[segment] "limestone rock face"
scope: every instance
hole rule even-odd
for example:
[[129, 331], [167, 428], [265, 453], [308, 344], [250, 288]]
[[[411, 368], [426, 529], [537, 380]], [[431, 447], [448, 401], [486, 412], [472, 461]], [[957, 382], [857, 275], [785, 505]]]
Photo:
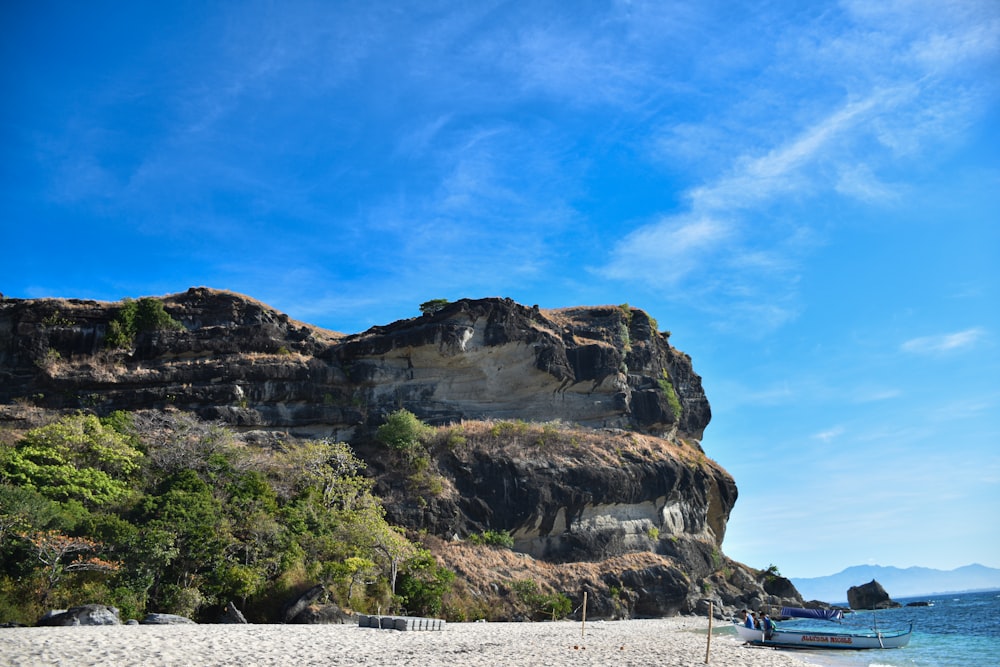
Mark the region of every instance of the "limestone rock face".
[[848, 589], [847, 593], [849, 605], [851, 609], [861, 610], [882, 609], [900, 607], [900, 604], [892, 600], [880, 583], [873, 579], [871, 582], [858, 586], [853, 586]]
[[122, 304], [60, 299], [0, 300], [0, 404], [29, 399], [40, 407], [59, 409], [87, 408], [99, 411], [176, 408], [239, 427], [278, 430], [304, 437], [329, 437], [350, 441], [378, 426], [387, 413], [404, 406], [429, 423], [486, 418], [572, 421], [586, 426], [632, 428], [652, 433], [680, 432], [699, 440], [710, 418], [710, 408], [688, 356], [673, 349], [643, 311], [612, 306], [543, 311], [504, 299], [460, 300], [434, 313], [346, 336], [301, 324], [245, 296], [196, 287], [161, 300], [166, 310], [184, 329], [140, 332], [128, 350], [109, 350], [105, 344], [109, 327]]

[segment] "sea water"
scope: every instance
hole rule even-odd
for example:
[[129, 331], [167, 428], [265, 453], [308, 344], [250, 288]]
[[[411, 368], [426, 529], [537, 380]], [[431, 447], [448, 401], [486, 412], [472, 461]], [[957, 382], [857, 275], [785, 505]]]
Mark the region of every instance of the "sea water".
[[930, 602], [929, 606], [910, 606], [874, 612], [856, 612], [846, 615], [841, 631], [878, 629], [887, 633], [896, 629], [904, 629], [912, 622], [913, 630], [908, 646], [899, 649], [843, 651], [795, 650], [794, 654], [806, 662], [827, 667], [1000, 667], [1000, 591], [975, 593], [951, 594], [896, 600], [903, 604], [916, 601]]

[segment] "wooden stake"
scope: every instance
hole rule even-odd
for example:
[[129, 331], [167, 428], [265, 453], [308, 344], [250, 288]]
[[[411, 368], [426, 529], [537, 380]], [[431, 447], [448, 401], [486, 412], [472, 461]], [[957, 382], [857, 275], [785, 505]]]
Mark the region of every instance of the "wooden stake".
[[586, 615], [587, 607], [587, 591], [584, 591], [583, 597], [582, 616], [581, 633], [581, 637], [583, 637], [585, 632]]
[[713, 621], [713, 605], [712, 601], [709, 601], [708, 616], [708, 628], [706, 652], [705, 660], [705, 664], [709, 664], [710, 648], [711, 644]]

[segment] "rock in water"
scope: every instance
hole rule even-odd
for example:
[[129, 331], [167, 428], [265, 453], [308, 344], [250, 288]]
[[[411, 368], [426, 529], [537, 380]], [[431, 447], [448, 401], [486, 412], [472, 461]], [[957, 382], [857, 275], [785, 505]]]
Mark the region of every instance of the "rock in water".
[[902, 605], [892, 600], [889, 595], [881, 585], [874, 578], [871, 582], [858, 586], [853, 586], [847, 590], [847, 594], [849, 605], [851, 609], [862, 610], [896, 608]]

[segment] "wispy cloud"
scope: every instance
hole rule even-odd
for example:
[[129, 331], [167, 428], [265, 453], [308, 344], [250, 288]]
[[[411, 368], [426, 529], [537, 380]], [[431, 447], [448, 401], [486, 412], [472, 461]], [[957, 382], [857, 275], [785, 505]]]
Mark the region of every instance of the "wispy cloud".
[[847, 103], [831, 114], [805, 129], [791, 141], [778, 146], [759, 157], [746, 156], [739, 158], [732, 173], [713, 183], [693, 189], [689, 194], [694, 210], [732, 211], [765, 203], [777, 196], [807, 186], [805, 171], [808, 167], [826, 156], [825, 152], [837, 138], [862, 122], [870, 111], [884, 105], [891, 94], [881, 93], [860, 101]]
[[731, 225], [724, 221], [709, 217], [667, 217], [656, 223], [639, 229], [626, 237], [616, 249], [613, 261], [602, 271], [606, 276], [616, 278], [631, 278], [638, 272], [655, 276], [657, 281], [670, 285], [675, 284], [701, 265], [707, 257], [719, 249], [734, 234]]
[[[701, 89], [708, 100], [719, 94], [718, 105], [706, 107], [700, 120], [689, 117], [651, 125], [649, 143], [653, 161], [666, 165], [681, 159], [692, 164], [701, 178], [683, 193], [681, 210], [652, 218], [626, 234], [612, 248], [609, 261], [598, 273], [618, 280], [639, 280], [654, 275], [680, 293], [698, 293], [701, 303], [723, 303], [726, 315], [781, 312], [783, 317], [761, 320], [762, 326], [779, 326], [795, 315], [796, 275], [821, 237], [812, 207], [832, 196], [868, 205], [895, 206], [910, 188], [908, 171], [915, 157], [934, 159], [929, 152], [961, 135], [980, 111], [991, 93], [969, 83], [978, 77], [962, 68], [981, 68], [1000, 51], [1000, 11], [972, 11], [958, 6], [944, 23], [934, 18], [941, 10], [926, 2], [886, 3], [873, 10], [867, 3], [847, 2], [841, 9], [805, 25], [768, 25], [778, 39], [780, 55], [745, 89], [752, 97], [735, 102], [723, 96], [733, 90]], [[959, 341], [915, 341], [908, 350], [963, 343]], [[810, 243], [792, 243], [787, 239], [794, 234], [812, 238]], [[721, 146], [730, 152], [728, 163], [723, 163]], [[816, 94], [804, 95], [807, 84]]]
[[842, 426], [837, 426], [812, 435], [812, 438], [827, 443], [836, 439], [845, 433], [846, 429]]
[[966, 330], [951, 333], [913, 338], [902, 343], [901, 350], [905, 352], [916, 354], [937, 354], [961, 351], [972, 348], [985, 338], [986, 330], [981, 327], [974, 327]]

